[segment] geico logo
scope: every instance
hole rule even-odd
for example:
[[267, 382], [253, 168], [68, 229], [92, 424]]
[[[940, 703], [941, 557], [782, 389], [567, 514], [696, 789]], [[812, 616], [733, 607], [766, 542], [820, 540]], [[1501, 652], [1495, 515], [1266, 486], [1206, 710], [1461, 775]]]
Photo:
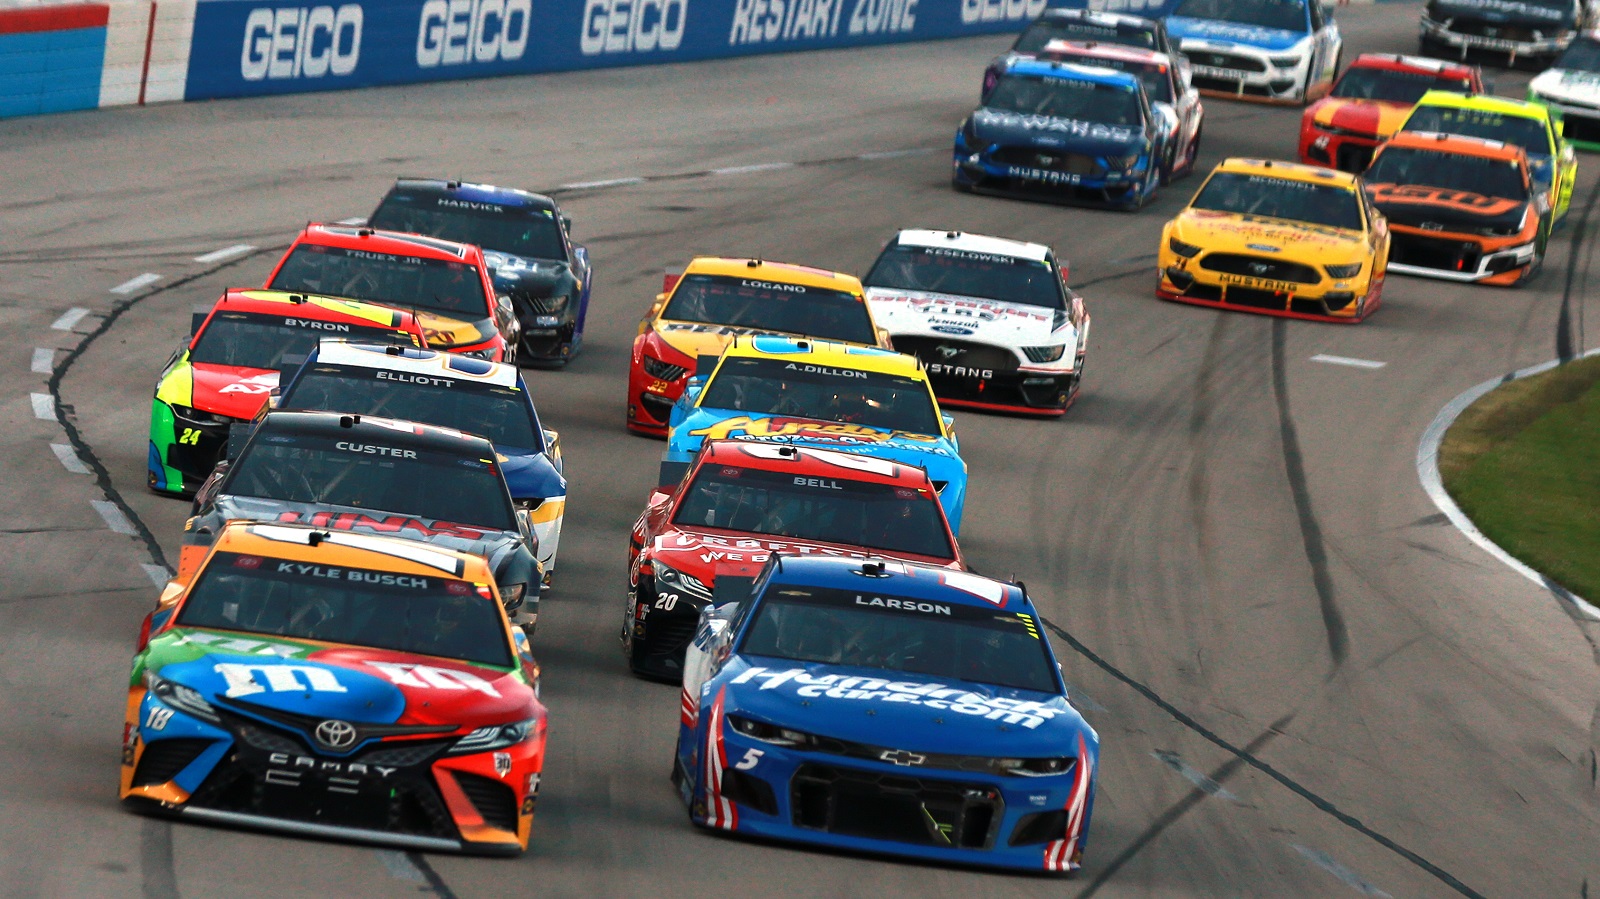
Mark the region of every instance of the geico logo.
[[381, 455], [391, 457], [417, 459], [417, 453], [413, 451], [382, 446], [352, 443], [343, 441], [335, 442], [335, 448], [356, 453]]
[[419, 67], [429, 68], [445, 65], [520, 59], [524, 55], [529, 37], [532, 0], [429, 0], [422, 6], [415, 58]]
[[580, 44], [581, 51], [585, 56], [604, 53], [664, 51], [675, 50], [681, 43], [686, 24], [688, 0], [586, 0]]
[[1048, 0], [962, 0], [962, 20], [965, 25], [981, 22], [1030, 20], [1039, 16], [1047, 6]]
[[252, 10], [247, 17], [241, 61], [241, 77], [248, 81], [348, 75], [356, 69], [359, 59], [364, 12], [358, 4], [345, 4], [336, 9], [330, 6], [306, 8], [260, 8]]

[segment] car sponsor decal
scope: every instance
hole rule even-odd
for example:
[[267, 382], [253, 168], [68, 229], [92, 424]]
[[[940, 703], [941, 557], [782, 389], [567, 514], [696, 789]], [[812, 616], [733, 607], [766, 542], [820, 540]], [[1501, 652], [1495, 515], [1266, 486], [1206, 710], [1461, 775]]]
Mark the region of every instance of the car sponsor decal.
[[846, 444], [875, 444], [898, 440], [932, 444], [938, 442], [935, 437], [896, 430], [885, 431], [858, 424], [778, 417], [763, 417], [735, 416], [689, 432], [691, 436], [712, 440], [729, 438], [738, 435], [744, 439], [766, 439], [790, 437], [804, 440], [836, 442]]
[[1027, 131], [1043, 131], [1066, 135], [1071, 137], [1129, 144], [1135, 142], [1141, 134], [1134, 128], [1079, 120], [984, 109], [974, 115], [973, 124], [979, 128], [1015, 128]]
[[814, 675], [802, 668], [777, 670], [756, 666], [746, 670], [730, 681], [731, 685], [760, 682], [759, 690], [781, 689], [807, 699], [823, 698], [842, 701], [871, 701], [906, 704], [1034, 729], [1064, 713], [1063, 709], [1049, 703], [986, 695], [940, 682], [897, 681], [881, 678], [836, 674]]
[[1294, 293], [1308, 285], [1224, 273], [1220, 273], [1216, 276], [1222, 284], [1231, 285], [1286, 294]]
[[1373, 194], [1373, 200], [1378, 203], [1400, 203], [1441, 207], [1484, 216], [1501, 216], [1522, 206], [1525, 201], [1487, 196], [1477, 193], [1417, 185], [1401, 185], [1389, 183], [1369, 184]]
[[1328, 246], [1353, 243], [1361, 239], [1356, 233], [1302, 222], [1289, 222], [1285, 220], [1211, 210], [1189, 209], [1184, 214], [1203, 230], [1218, 234], [1235, 236], [1243, 240], [1258, 241], [1270, 240], [1282, 243], [1299, 244], [1312, 243]]
[[765, 563], [774, 551], [790, 555], [812, 555], [849, 558], [869, 558], [866, 553], [843, 550], [802, 543], [741, 538], [730, 538], [674, 532], [661, 538], [657, 547], [658, 551], [691, 551], [702, 563], [709, 564], [721, 561], [748, 563]]
[[439, 521], [430, 521], [402, 515], [385, 515], [373, 516], [362, 513], [337, 513], [326, 511], [318, 511], [309, 514], [295, 511], [282, 511], [276, 517], [276, 521], [287, 523], [304, 523], [315, 527], [389, 534], [397, 534], [403, 531], [414, 532], [426, 537], [443, 535], [477, 540], [495, 536], [500, 532], [461, 524]]
[[214, 671], [226, 682], [225, 698], [236, 698], [265, 693], [346, 693], [349, 689], [340, 682], [332, 669], [313, 665], [271, 663], [272, 662], [221, 662], [214, 665]]
[[493, 698], [500, 698], [501, 694], [490, 682], [470, 671], [419, 664], [376, 661], [368, 659], [363, 664], [376, 670], [397, 686], [413, 688], [452, 691], [474, 691]]

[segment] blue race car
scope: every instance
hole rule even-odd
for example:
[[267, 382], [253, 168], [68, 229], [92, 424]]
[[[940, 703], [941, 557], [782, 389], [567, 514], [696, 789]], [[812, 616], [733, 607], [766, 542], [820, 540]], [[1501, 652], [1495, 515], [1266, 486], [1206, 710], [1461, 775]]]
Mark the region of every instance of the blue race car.
[[1172, 173], [1164, 168], [1168, 129], [1162, 117], [1154, 111], [1138, 74], [1067, 63], [1019, 59], [1008, 64], [983, 102], [959, 127], [954, 142], [952, 183], [955, 189], [1137, 209], [1149, 202]]
[[1337, 77], [1343, 42], [1336, 22], [1320, 0], [1181, 0], [1166, 19], [1168, 33], [1191, 63], [1193, 83], [1203, 94], [1264, 102], [1303, 105], [1328, 93]]
[[775, 555], [742, 596], [706, 609], [686, 659], [673, 779], [693, 821], [702, 827], [852, 850], [987, 866], [1066, 872], [1080, 867], [1094, 800], [1099, 737], [1070, 703], [1034, 606], [1020, 587], [963, 572], [901, 562]]
[[805, 338], [770, 335], [734, 338], [719, 358], [700, 356], [701, 365], [670, 412], [666, 463], [690, 463], [708, 439], [754, 440], [821, 447], [890, 460], [923, 468], [937, 491], [953, 534], [958, 534], [968, 477], [954, 433], [953, 420], [941, 413], [924, 368], [915, 357], [876, 348]]
[[492, 271], [496, 295], [510, 297], [522, 329], [518, 357], [523, 364], [565, 366], [581, 349], [592, 275], [586, 249], [570, 240], [570, 221], [552, 198], [530, 192], [482, 184], [426, 179], [399, 179], [367, 222], [373, 228], [415, 233], [479, 245]]

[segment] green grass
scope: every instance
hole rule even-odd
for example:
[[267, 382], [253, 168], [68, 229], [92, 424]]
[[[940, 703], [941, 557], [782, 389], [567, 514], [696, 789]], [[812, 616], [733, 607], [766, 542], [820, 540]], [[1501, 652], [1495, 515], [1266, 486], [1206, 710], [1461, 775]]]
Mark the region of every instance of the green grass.
[[1496, 388], [1469, 407], [1449, 429], [1440, 448], [1440, 469], [1444, 485], [1463, 511], [1491, 540], [1522, 561], [1589, 601], [1600, 600], [1600, 357], [1592, 357]]

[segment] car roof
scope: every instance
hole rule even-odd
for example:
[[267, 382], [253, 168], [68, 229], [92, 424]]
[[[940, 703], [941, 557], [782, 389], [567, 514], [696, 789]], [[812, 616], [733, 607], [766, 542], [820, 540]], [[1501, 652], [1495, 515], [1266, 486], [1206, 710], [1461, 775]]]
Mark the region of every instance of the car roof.
[[958, 231], [940, 231], [928, 229], [905, 229], [897, 233], [896, 240], [900, 245], [940, 249], [952, 249], [984, 254], [1005, 256], [1041, 262], [1050, 262], [1051, 250], [1046, 245]]
[[510, 208], [544, 212], [553, 212], [557, 207], [556, 201], [548, 196], [528, 191], [475, 182], [440, 179], [401, 177], [395, 182], [394, 189], [402, 192], [453, 198], [471, 202], [488, 203]]
[[1067, 54], [1092, 58], [1116, 59], [1121, 61], [1163, 65], [1170, 65], [1170, 58], [1167, 54], [1154, 50], [1140, 47], [1096, 41], [1052, 39], [1040, 50], [1040, 54]]
[[853, 559], [821, 556], [789, 556], [780, 553], [766, 592], [770, 594], [773, 585], [818, 587], [880, 592], [901, 597], [1015, 613], [1033, 611], [1032, 604], [1019, 586], [968, 572], [954, 571], [945, 567], [920, 563]]
[[382, 230], [356, 226], [346, 226], [315, 223], [308, 225], [297, 239], [295, 245], [307, 244], [328, 246], [402, 256], [411, 256], [437, 260], [476, 263], [481, 261], [481, 250], [475, 245], [409, 233]]
[[414, 330], [413, 316], [411, 312], [380, 304], [302, 293], [263, 289], [229, 288], [213, 307], [215, 311], [234, 311], [277, 316], [291, 316], [299, 318], [410, 331]]
[[1544, 121], [1550, 118], [1548, 109], [1542, 105], [1498, 96], [1482, 95], [1467, 95], [1453, 92], [1434, 89], [1426, 92], [1415, 107], [1429, 106], [1475, 110], [1510, 116], [1534, 118]]
[[457, 430], [418, 422], [333, 412], [277, 410], [267, 412], [259, 428], [263, 431], [300, 433], [329, 438], [358, 439], [375, 443], [448, 454], [469, 455], [483, 455], [492, 453], [492, 445], [488, 439]]
[[1326, 184], [1354, 191], [1360, 186], [1357, 176], [1351, 173], [1315, 166], [1279, 160], [1267, 160], [1256, 158], [1235, 157], [1226, 159], [1215, 168], [1214, 172], [1233, 172], [1303, 182]]
[[453, 578], [484, 584], [492, 580], [492, 573], [485, 558], [474, 554], [443, 549], [434, 544], [404, 538], [354, 533], [335, 529], [324, 530], [302, 525], [254, 522], [237, 520], [226, 523], [215, 540], [213, 552], [225, 552], [310, 562], [339, 567], [352, 567], [418, 574], [446, 575]]
[[702, 465], [713, 464], [766, 471], [813, 476], [830, 476], [838, 479], [897, 486], [929, 491], [931, 496], [934, 488], [925, 471], [916, 466], [874, 457], [798, 445], [780, 445], [744, 440], [723, 439], [708, 441], [701, 450]]
[[690, 260], [683, 273], [684, 277], [696, 274], [741, 278], [799, 285], [862, 294], [862, 287], [858, 278], [845, 273], [791, 263], [775, 262], [749, 257], [722, 257], [698, 256]]
[[321, 338], [316, 351], [316, 362], [369, 369], [422, 374], [469, 381], [503, 387], [518, 387], [519, 373], [515, 366], [435, 350], [391, 346], [332, 338]]
[[1351, 68], [1370, 68], [1390, 70], [1410, 70], [1432, 72], [1470, 77], [1478, 67], [1467, 64], [1418, 56], [1387, 53], [1363, 53], [1350, 63], [1346, 71]]
[[1437, 132], [1413, 131], [1400, 131], [1388, 140], [1387, 146], [1403, 147], [1513, 161], [1526, 159], [1526, 153], [1521, 147], [1496, 140]]
[[921, 381], [926, 380], [926, 375], [916, 357], [878, 348], [809, 338], [777, 335], [740, 336], [734, 338], [725, 350], [723, 358], [754, 358], [782, 360], [908, 377]]
[[1030, 76], [1060, 78], [1142, 90], [1142, 82], [1137, 74], [1108, 68], [1029, 58], [1020, 58], [1010, 62], [1005, 72]]

